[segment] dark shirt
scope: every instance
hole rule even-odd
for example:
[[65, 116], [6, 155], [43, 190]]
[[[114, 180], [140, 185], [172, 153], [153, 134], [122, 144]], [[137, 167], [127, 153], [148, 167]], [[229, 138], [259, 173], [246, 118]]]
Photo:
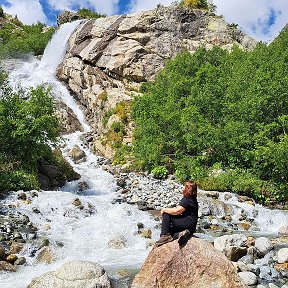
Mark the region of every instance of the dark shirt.
[[198, 203], [196, 197], [186, 197], [184, 196], [181, 200], [179, 204], [181, 206], [184, 208], [185, 208], [185, 210], [182, 214], [183, 217], [190, 217], [197, 221], [198, 217]]

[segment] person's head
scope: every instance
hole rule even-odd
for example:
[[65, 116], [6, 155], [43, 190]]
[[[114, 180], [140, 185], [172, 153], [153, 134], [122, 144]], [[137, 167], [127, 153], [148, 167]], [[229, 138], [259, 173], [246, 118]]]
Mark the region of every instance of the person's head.
[[191, 181], [186, 181], [184, 184], [183, 196], [187, 197], [190, 196], [197, 197], [197, 184], [195, 182]]

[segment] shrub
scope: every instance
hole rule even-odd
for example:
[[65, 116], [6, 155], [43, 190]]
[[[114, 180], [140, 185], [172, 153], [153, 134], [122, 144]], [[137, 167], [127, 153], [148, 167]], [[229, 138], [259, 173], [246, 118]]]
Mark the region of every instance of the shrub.
[[158, 166], [154, 168], [153, 168], [151, 172], [153, 176], [157, 179], [163, 179], [167, 178], [168, 174], [168, 170], [163, 166]]
[[208, 4], [207, 0], [182, 0], [180, 4], [180, 6], [182, 6], [192, 8], [203, 9], [208, 10]]
[[95, 12], [88, 9], [83, 8], [79, 10], [78, 10], [77, 14], [81, 17], [79, 18], [88, 19], [93, 18], [97, 18], [106, 17], [106, 15]]

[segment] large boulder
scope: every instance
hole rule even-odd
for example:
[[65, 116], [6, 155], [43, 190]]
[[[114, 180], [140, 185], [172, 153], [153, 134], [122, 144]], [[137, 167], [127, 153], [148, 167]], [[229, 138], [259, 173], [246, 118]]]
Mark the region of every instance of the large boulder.
[[209, 287], [226, 288], [242, 288], [247, 287], [242, 281], [238, 275], [234, 266], [222, 253], [214, 248], [211, 244], [204, 240], [196, 238], [191, 238], [183, 248], [180, 248], [177, 242], [177, 240], [153, 249], [149, 254], [145, 262], [140, 271], [136, 276], [132, 284], [132, 288], [154, 288], [158, 287], [173, 288], [175, 287], [180, 288], [184, 287], [195, 288], [205, 288]]
[[84, 288], [110, 288], [111, 286], [110, 281], [105, 271], [99, 264], [91, 262], [85, 261], [73, 261], [66, 263], [58, 269], [54, 271], [46, 273], [36, 278], [34, 278], [27, 288]]

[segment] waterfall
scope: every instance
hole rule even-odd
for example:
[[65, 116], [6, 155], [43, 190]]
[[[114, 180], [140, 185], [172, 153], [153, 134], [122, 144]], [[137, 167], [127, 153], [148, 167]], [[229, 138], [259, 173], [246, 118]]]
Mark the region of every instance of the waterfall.
[[57, 67], [62, 61], [64, 57], [66, 50], [67, 44], [70, 37], [70, 36], [79, 25], [82, 21], [83, 20], [78, 20], [71, 23], [67, 23], [63, 24], [53, 36], [51, 40], [48, 44], [44, 52], [41, 62], [49, 67], [50, 71], [54, 73]]
[[[63, 137], [65, 144], [61, 145], [62, 153], [67, 160], [81, 176], [80, 180], [69, 183], [59, 191], [42, 191], [38, 193], [38, 197], [31, 198], [30, 203], [21, 202], [17, 198], [17, 193], [11, 193], [5, 200], [6, 205], [18, 201], [17, 211], [30, 217], [31, 222], [38, 227], [37, 236], [48, 237], [55, 260], [51, 265], [38, 263], [32, 252], [35, 248], [32, 242], [26, 244], [20, 255], [25, 257], [28, 265], [19, 267], [16, 273], [4, 274], [0, 275], [0, 287], [11, 288], [22, 288], [27, 286], [34, 277], [56, 268], [70, 260], [84, 260], [98, 262], [107, 269], [113, 270], [124, 268], [139, 269], [149, 252], [146, 247], [146, 239], [138, 235], [137, 223], [142, 222], [147, 229], [155, 231], [154, 227], [156, 224], [149, 215], [133, 206], [122, 203], [114, 203], [113, 199], [117, 198], [115, 181], [112, 175], [101, 169], [97, 163], [98, 159], [81, 140], [83, 133], [91, 130], [85, 119], [84, 114], [66, 88], [55, 76], [55, 69], [63, 59], [68, 39], [80, 22], [76, 21], [62, 25], [53, 37], [45, 50], [42, 61], [32, 57], [24, 60], [5, 62], [9, 75], [10, 85], [16, 89], [20, 87], [26, 88], [41, 85], [46, 85], [52, 88], [52, 96], [61, 101], [71, 108], [84, 128], [84, 132], [78, 131]], [[68, 155], [70, 150], [77, 144], [86, 154], [86, 160], [76, 165]], [[122, 241], [123, 249], [109, 247], [109, 241]], [[73, 203], [77, 197], [81, 202], [81, 209], [77, 208]], [[79, 188], [82, 182], [86, 185], [84, 190]], [[32, 211], [36, 208], [41, 212], [37, 214]], [[157, 237], [158, 233], [152, 233]]]
[[11, 86], [16, 89], [20, 87], [27, 88], [32, 87], [34, 88], [39, 85], [44, 85], [52, 88], [51, 93], [54, 98], [66, 104], [75, 114], [83, 127], [85, 132], [89, 132], [91, 128], [86, 122], [84, 114], [77, 104], [74, 98], [70, 94], [68, 90], [55, 76], [55, 71], [58, 65], [62, 62], [70, 35], [71, 35], [81, 22], [81, 20], [63, 24], [53, 36], [51, 40], [48, 44], [45, 50], [41, 61], [35, 57], [31, 57], [26, 60], [7, 60], [4, 64], [9, 73], [9, 81]]

